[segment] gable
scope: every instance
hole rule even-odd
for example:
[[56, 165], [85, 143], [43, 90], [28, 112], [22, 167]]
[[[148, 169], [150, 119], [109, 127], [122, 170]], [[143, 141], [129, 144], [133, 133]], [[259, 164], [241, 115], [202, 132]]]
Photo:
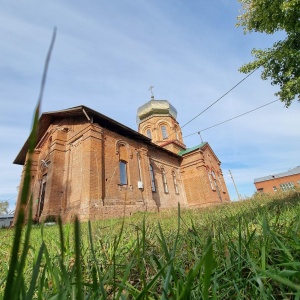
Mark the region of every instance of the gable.
[[[92, 123], [96, 123], [103, 128], [107, 129], [111, 131], [132, 139], [143, 142], [146, 144], [151, 145], [164, 151], [174, 156], [178, 157], [178, 155], [170, 151], [160, 147], [151, 142], [151, 139], [136, 131], [100, 113], [85, 106], [81, 106], [80, 106], [58, 111], [43, 113], [40, 118], [38, 124], [37, 137], [36, 146], [40, 141], [46, 132], [49, 127], [54, 121], [56, 119], [83, 117], [85, 117], [88, 122]], [[13, 163], [23, 165], [25, 162], [27, 153], [29, 148], [29, 144], [30, 136], [29, 136], [15, 159]]]
[[216, 160], [218, 164], [222, 164], [221, 163], [216, 155], [208, 143], [209, 142], [204, 142], [196, 146], [189, 148], [186, 149], [179, 152], [178, 155], [182, 156], [186, 155], [198, 150], [202, 150], [204, 152], [208, 153]]

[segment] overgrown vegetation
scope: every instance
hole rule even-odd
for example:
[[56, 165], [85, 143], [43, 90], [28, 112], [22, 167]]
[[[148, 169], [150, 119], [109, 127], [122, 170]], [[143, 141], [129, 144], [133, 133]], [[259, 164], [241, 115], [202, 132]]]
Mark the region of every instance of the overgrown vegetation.
[[300, 197], [296, 190], [271, 197], [266, 195], [257, 195], [253, 198], [241, 202], [194, 210], [173, 211], [158, 213], [139, 213], [129, 218], [97, 221], [90, 223], [59, 225], [49, 227], [28, 225], [20, 241], [21, 247], [13, 282], [7, 280], [14, 230], [1, 230], [0, 299], [4, 298], [4, 289], [11, 289], [9, 299], [190, 299], [300, 299], [300, 241], [299, 237], [300, 221]]
[[277, 193], [275, 197], [260, 194], [251, 199], [236, 203], [231, 203], [204, 209], [150, 213], [139, 213], [129, 218], [109, 220], [80, 224], [76, 218], [74, 224], [62, 225], [60, 219], [55, 227], [32, 226], [32, 217], [30, 208], [27, 225], [24, 229], [25, 207], [30, 196], [30, 179], [31, 157], [34, 150], [39, 112], [50, 58], [55, 39], [55, 29], [46, 60], [39, 99], [35, 113], [32, 132], [29, 142], [29, 151], [16, 222], [14, 229], [0, 230], [1, 247], [0, 274], [0, 299], [8, 300], [17, 299], [186, 299], [300, 299], [300, 250], [299, 227], [300, 200], [299, 191], [295, 190], [284, 194]]
[[8, 213], [8, 209], [9, 205], [8, 201], [0, 201], [0, 214], [6, 214]]

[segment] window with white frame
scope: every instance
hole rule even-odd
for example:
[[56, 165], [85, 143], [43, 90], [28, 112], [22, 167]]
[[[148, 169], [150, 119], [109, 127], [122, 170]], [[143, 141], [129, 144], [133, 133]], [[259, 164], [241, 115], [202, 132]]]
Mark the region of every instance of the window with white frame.
[[212, 180], [211, 174], [209, 170], [207, 170], [209, 180], [211, 187], [212, 190], [215, 190]]
[[224, 192], [223, 186], [222, 183], [222, 179], [221, 175], [218, 175], [218, 178], [222, 192]]
[[166, 174], [164, 168], [161, 169], [162, 179], [164, 190], [165, 193], [169, 193], [167, 181]]
[[150, 129], [147, 129], [146, 133], [147, 137], [151, 139], [152, 138], [151, 131]]
[[163, 139], [167, 139], [168, 138], [167, 134], [167, 130], [165, 125], [162, 125], [161, 127], [162, 137]]
[[126, 185], [128, 184], [127, 175], [127, 162], [122, 160], [119, 161], [120, 178], [120, 185]]
[[280, 184], [280, 186], [281, 190], [285, 191], [290, 190], [294, 188], [294, 183], [292, 182], [288, 182], [286, 183]]
[[179, 194], [179, 191], [177, 182], [176, 175], [175, 171], [172, 171], [173, 182], [176, 195], [177, 194]]
[[275, 186], [273, 186], [273, 191], [277, 192], [275, 191], [277, 191], [277, 187]]
[[177, 140], [179, 140], [179, 136], [178, 129], [175, 125], [174, 130], [175, 136]]

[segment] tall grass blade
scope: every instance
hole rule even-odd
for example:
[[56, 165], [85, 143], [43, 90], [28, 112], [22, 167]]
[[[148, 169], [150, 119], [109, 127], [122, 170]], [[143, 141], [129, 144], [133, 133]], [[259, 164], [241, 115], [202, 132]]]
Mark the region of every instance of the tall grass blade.
[[300, 285], [295, 283], [290, 280], [275, 273], [271, 271], [267, 270], [260, 270], [258, 269], [263, 275], [276, 281], [297, 291], [298, 292], [300, 292]]
[[209, 298], [203, 298], [208, 295], [208, 291], [210, 283], [210, 278], [212, 273], [213, 267], [213, 251], [211, 235], [210, 237], [209, 235], [206, 246], [204, 250], [203, 255], [199, 261], [196, 264], [193, 269], [190, 270], [188, 274], [187, 279], [185, 283], [184, 288], [181, 292], [178, 298], [178, 300], [184, 300], [189, 298], [189, 295], [191, 291], [193, 282], [198, 274], [200, 270], [203, 265], [206, 265], [205, 274], [205, 278], [203, 284], [203, 289], [202, 293], [203, 299], [207, 299]]
[[74, 227], [75, 243], [75, 258], [76, 278], [76, 299], [78, 300], [82, 300], [83, 298], [82, 281], [81, 262], [81, 249], [80, 244], [81, 246], [80, 229], [80, 224], [77, 216], [76, 215]]
[[33, 299], [34, 292], [36, 287], [36, 283], [40, 269], [41, 262], [44, 249], [44, 243], [43, 241], [39, 251], [37, 260], [36, 260], [33, 271], [31, 282], [29, 288], [29, 289], [26, 296], [26, 300], [30, 300]]
[[32, 197], [30, 197], [30, 205], [28, 213], [28, 217], [27, 226], [23, 247], [19, 264], [17, 268], [17, 272], [15, 281], [14, 294], [12, 295], [17, 296], [19, 293], [19, 289], [23, 280], [23, 272], [28, 252], [29, 248], [29, 244], [30, 236], [32, 225]]
[[[169, 298], [168, 292], [172, 276], [173, 268], [173, 262], [172, 260], [174, 259], [176, 250], [177, 250], [177, 246], [180, 229], [180, 203], [178, 203], [178, 213], [177, 220], [178, 222], [177, 227], [177, 231], [173, 246], [169, 261], [169, 266], [167, 270], [166, 276], [164, 280], [163, 288], [163, 292], [162, 299], [164, 300]], [[166, 243], [164, 246], [165, 250], [167, 248]], [[160, 232], [162, 233], [162, 231], [160, 228]]]
[[64, 255], [66, 251], [65, 247], [64, 236], [62, 222], [60, 215], [58, 218], [59, 232], [60, 239], [61, 261], [61, 265], [63, 265], [64, 259]]
[[4, 294], [4, 300], [9, 300], [13, 299], [16, 291], [15, 287], [15, 276], [16, 268], [18, 264], [18, 255], [20, 247], [21, 241], [22, 230], [25, 219], [25, 210], [26, 204], [30, 195], [31, 168], [32, 162], [32, 157], [36, 143], [38, 123], [39, 113], [46, 80], [46, 76], [56, 35], [56, 27], [53, 33], [52, 38], [46, 59], [43, 74], [41, 86], [37, 106], [35, 110], [33, 124], [31, 133], [29, 139], [29, 144], [28, 157], [26, 165], [25, 170], [24, 180], [22, 185], [20, 201], [18, 211], [15, 227], [15, 234], [11, 254], [9, 268]]
[[204, 261], [204, 267], [203, 286], [203, 299], [206, 300], [208, 299], [209, 288], [211, 283], [211, 277], [214, 266], [213, 248], [212, 243], [212, 239], [209, 235], [207, 243], [205, 256]]
[[99, 267], [98, 261], [95, 254], [94, 245], [93, 241], [92, 234], [91, 222], [89, 220], [88, 223], [88, 232], [90, 247], [92, 254], [94, 262], [94, 266], [96, 267], [97, 273], [98, 274], [100, 287], [103, 299], [105, 300], [106, 298], [106, 293], [104, 287], [102, 278], [101, 273]]

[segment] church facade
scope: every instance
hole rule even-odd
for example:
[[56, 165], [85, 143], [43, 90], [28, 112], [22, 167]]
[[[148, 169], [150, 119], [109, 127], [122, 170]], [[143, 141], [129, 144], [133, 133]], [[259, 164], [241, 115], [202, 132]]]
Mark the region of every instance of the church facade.
[[[183, 141], [181, 129], [176, 119], [177, 115], [176, 109], [166, 100], [155, 100], [153, 98], [137, 110], [138, 132], [104, 115], [85, 106], [79, 106], [59, 111], [43, 113], [39, 120], [37, 141], [33, 157], [31, 172], [31, 194], [33, 201], [33, 218], [37, 221], [47, 220], [47, 218], [60, 216], [64, 222], [72, 221], [77, 214], [81, 221], [118, 217], [132, 214], [138, 211], [159, 211], [177, 207], [178, 203], [187, 208], [221, 203], [230, 201], [226, 185], [223, 178], [220, 161], [207, 142], [187, 149]], [[24, 165], [21, 181], [21, 187], [28, 156], [29, 139], [27, 140], [13, 163]], [[19, 194], [16, 210], [18, 212], [20, 200]]]

